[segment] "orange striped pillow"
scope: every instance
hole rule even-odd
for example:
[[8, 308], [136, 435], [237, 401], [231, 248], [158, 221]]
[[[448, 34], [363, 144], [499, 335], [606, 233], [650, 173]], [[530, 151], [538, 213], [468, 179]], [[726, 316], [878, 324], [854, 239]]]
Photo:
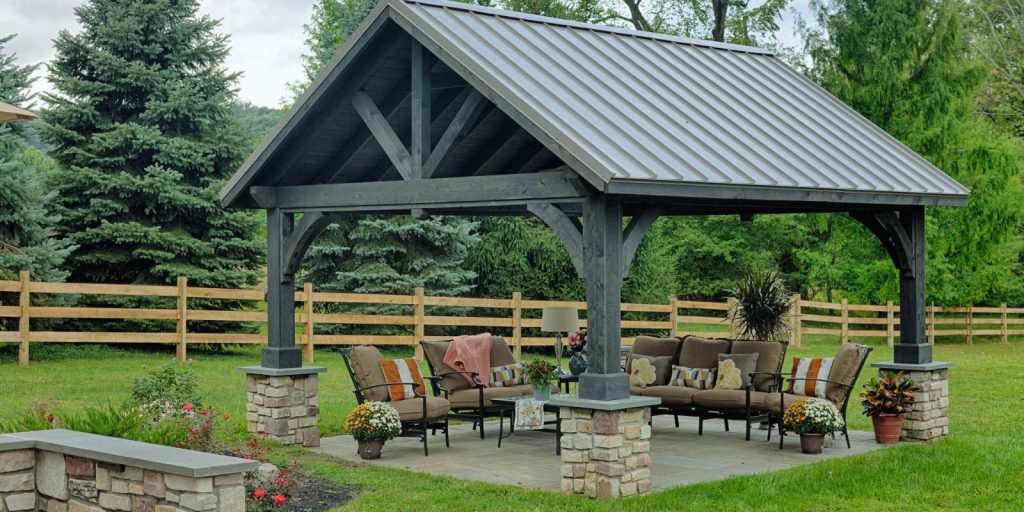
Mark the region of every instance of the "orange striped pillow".
[[417, 361], [413, 358], [405, 358], [401, 359], [380, 359], [380, 365], [383, 371], [386, 383], [407, 383], [414, 382], [418, 385], [414, 387], [410, 385], [396, 384], [387, 386], [391, 401], [399, 401], [416, 397], [416, 393], [425, 394], [424, 379], [420, 373]]
[[[792, 379], [827, 379], [835, 358], [810, 358], [794, 357], [791, 375]], [[790, 390], [793, 394], [805, 396], [812, 396], [820, 398], [826, 398], [826, 391], [827, 383], [823, 381], [807, 380], [792, 380], [790, 384]]]

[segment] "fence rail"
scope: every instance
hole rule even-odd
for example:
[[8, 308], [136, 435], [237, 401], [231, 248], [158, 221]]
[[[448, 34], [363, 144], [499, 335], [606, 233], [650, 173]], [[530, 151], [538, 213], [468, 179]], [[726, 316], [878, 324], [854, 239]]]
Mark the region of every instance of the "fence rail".
[[[193, 287], [181, 276], [175, 286], [34, 282], [25, 271], [17, 281], [0, 281], [0, 300], [16, 296], [17, 305], [0, 303], [0, 321], [18, 329], [0, 330], [0, 342], [19, 343], [19, 364], [28, 365], [31, 343], [137, 343], [174, 345], [178, 360], [186, 360], [189, 344], [267, 344], [267, 335], [258, 333], [197, 332], [193, 329], [197, 322], [232, 322], [265, 323], [268, 317], [262, 307], [263, 290]], [[438, 334], [439, 329], [458, 327], [487, 328], [506, 335], [519, 358], [523, 346], [551, 346], [554, 338], [540, 333], [540, 309], [549, 306], [574, 306], [585, 310], [585, 302], [530, 300], [516, 292], [509, 298], [480, 298], [427, 296], [421, 288], [410, 295], [336, 293], [315, 291], [309, 282], [296, 292], [296, 343], [302, 347], [306, 361], [313, 361], [315, 346], [361, 344], [416, 346], [420, 339], [445, 339], [451, 335]], [[794, 294], [790, 343], [800, 348], [804, 335], [831, 336], [843, 340], [866, 337], [884, 339], [892, 347], [899, 330], [898, 308], [891, 300], [883, 305], [850, 304], [844, 299], [838, 303], [805, 300]], [[627, 332], [654, 332], [674, 335], [686, 333], [735, 336], [734, 326], [729, 317], [731, 302], [711, 302], [668, 298], [664, 304], [623, 304], [622, 328]], [[1010, 336], [1024, 336], [1024, 308], [1012, 308], [1003, 303], [997, 307], [927, 307], [926, 332], [930, 343], [939, 337], [962, 336], [972, 345], [975, 336], [996, 336], [1005, 344]], [[167, 332], [116, 332], [33, 330], [31, 321], [57, 319], [84, 320], [165, 320]], [[34, 295], [47, 297], [64, 296], [64, 301], [41, 301], [48, 303], [74, 302], [74, 296], [116, 296], [166, 298], [167, 307], [138, 308], [53, 306], [33, 304]], [[401, 334], [342, 334], [316, 333], [316, 327], [333, 325], [377, 327], [388, 326], [402, 330]], [[212, 300], [242, 301], [252, 303], [248, 310], [205, 309], [195, 302]], [[366, 305], [405, 307], [409, 314], [369, 314], [345, 310]], [[629, 344], [634, 338], [625, 335], [622, 342]], [[457, 315], [449, 309], [461, 308]]]

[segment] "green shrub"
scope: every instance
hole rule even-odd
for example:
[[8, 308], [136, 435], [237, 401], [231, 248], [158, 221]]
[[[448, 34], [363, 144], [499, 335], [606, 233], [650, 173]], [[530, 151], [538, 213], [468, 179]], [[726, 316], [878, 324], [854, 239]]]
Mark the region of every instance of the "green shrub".
[[119, 438], [132, 439], [138, 438], [147, 421], [139, 409], [126, 403], [118, 405], [108, 403], [104, 406], [88, 407], [80, 415], [64, 414], [59, 415], [64, 428], [72, 430]]
[[146, 376], [133, 378], [132, 389], [128, 404], [138, 407], [146, 414], [152, 418], [157, 419], [180, 410], [183, 405], [192, 404], [196, 407], [202, 407], [202, 402], [197, 390], [198, 384], [196, 376], [191, 366], [185, 363], [172, 361], [152, 371]]

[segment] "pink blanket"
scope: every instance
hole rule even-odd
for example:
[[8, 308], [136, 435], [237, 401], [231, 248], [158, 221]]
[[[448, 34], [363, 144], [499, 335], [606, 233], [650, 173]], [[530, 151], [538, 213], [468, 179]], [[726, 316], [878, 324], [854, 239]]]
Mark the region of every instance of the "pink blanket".
[[[450, 344], [442, 361], [456, 371], [467, 371], [478, 372], [480, 381], [486, 388], [489, 384], [490, 370], [490, 353], [492, 344], [490, 332], [476, 335], [467, 335], [455, 337]], [[469, 382], [473, 382], [472, 378], [468, 375], [464, 375]]]

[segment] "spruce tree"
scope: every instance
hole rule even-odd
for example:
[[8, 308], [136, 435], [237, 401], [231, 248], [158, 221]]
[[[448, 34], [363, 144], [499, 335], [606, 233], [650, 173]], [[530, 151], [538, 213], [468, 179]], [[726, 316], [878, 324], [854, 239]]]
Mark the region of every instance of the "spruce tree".
[[56, 54], [48, 74], [56, 92], [43, 96], [50, 107], [44, 111], [44, 138], [53, 148], [51, 154], [63, 167], [52, 180], [58, 193], [64, 235], [80, 247], [66, 262], [73, 281], [172, 284], [178, 276], [187, 276], [194, 285], [232, 288], [255, 284], [263, 253], [259, 217], [248, 212], [222, 210], [218, 204], [218, 191], [243, 158], [245, 147], [231, 113], [237, 76], [224, 70], [223, 63], [229, 50], [226, 37], [216, 32], [219, 22], [198, 14], [199, 0], [92, 0], [74, 10], [81, 29], [77, 34], [62, 30], [55, 41]]

